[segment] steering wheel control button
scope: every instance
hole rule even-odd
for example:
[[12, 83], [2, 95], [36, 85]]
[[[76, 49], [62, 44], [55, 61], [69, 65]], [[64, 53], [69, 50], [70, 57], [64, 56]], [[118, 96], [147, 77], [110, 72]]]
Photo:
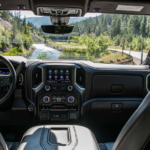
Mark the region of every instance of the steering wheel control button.
[[33, 112], [34, 108], [33, 109], [33, 105], [30, 104], [28, 107], [29, 112]]
[[46, 91], [50, 91], [50, 89], [51, 89], [49, 85], [46, 85], [45, 88]]
[[49, 103], [50, 101], [50, 97], [46, 96], [43, 97], [43, 102], [45, 103]]
[[68, 102], [71, 103], [73, 103], [75, 99], [73, 96], [69, 96], [68, 98]]
[[71, 85], [70, 85], [67, 87], [68, 91], [72, 91], [73, 90], [73, 86]]

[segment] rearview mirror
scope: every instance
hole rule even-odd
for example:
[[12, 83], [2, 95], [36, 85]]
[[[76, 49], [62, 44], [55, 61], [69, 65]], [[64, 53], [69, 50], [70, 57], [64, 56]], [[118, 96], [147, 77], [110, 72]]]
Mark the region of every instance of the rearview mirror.
[[40, 27], [42, 28], [42, 29], [44, 33], [53, 34], [68, 34], [72, 32], [74, 27], [75, 26], [63, 25], [45, 25]]

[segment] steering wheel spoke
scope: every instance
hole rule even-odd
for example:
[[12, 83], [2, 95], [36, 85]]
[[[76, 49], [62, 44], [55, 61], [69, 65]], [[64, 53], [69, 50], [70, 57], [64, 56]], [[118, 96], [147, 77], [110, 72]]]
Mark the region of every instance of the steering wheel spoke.
[[12, 81], [12, 76], [10, 75], [6, 75], [8, 76], [0, 76], [0, 87], [5, 87], [11, 85]]

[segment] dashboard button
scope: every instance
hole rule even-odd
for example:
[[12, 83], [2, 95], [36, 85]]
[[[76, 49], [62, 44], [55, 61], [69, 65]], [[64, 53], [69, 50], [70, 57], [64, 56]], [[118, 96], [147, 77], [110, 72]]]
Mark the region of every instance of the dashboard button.
[[52, 74], [52, 70], [49, 70], [49, 74]]
[[60, 72], [62, 75], [64, 71], [62, 70], [60, 70]]
[[71, 85], [70, 85], [67, 87], [68, 91], [72, 91], [73, 90], [73, 86]]
[[30, 104], [28, 107], [29, 112], [33, 112], [34, 108], [33, 109], [33, 105]]
[[121, 103], [116, 103], [111, 105], [111, 109], [114, 111], [118, 111], [122, 110], [123, 106], [123, 104]]
[[60, 115], [59, 114], [56, 114], [52, 115], [52, 118], [60, 118]]
[[67, 118], [66, 114], [61, 114], [61, 119], [66, 119]]
[[61, 102], [61, 98], [59, 96], [57, 99], [57, 102]]
[[54, 90], [57, 90], [57, 86], [52, 86], [53, 91]]
[[57, 74], [58, 72], [58, 70], [55, 70], [54, 73]]
[[45, 88], [46, 91], [50, 91], [50, 86], [48, 85], [46, 85]]
[[61, 90], [65, 90], [66, 88], [66, 86], [61, 86]]

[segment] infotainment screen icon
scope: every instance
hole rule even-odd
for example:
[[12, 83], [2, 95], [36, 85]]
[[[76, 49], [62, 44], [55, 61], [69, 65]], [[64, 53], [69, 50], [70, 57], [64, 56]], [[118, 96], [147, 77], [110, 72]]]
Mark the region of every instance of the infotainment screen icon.
[[47, 83], [64, 83], [62, 84], [67, 83], [71, 83], [71, 77], [70, 79], [71, 71], [72, 70], [66, 69], [60, 69], [54, 68], [56, 69], [47, 69]]

